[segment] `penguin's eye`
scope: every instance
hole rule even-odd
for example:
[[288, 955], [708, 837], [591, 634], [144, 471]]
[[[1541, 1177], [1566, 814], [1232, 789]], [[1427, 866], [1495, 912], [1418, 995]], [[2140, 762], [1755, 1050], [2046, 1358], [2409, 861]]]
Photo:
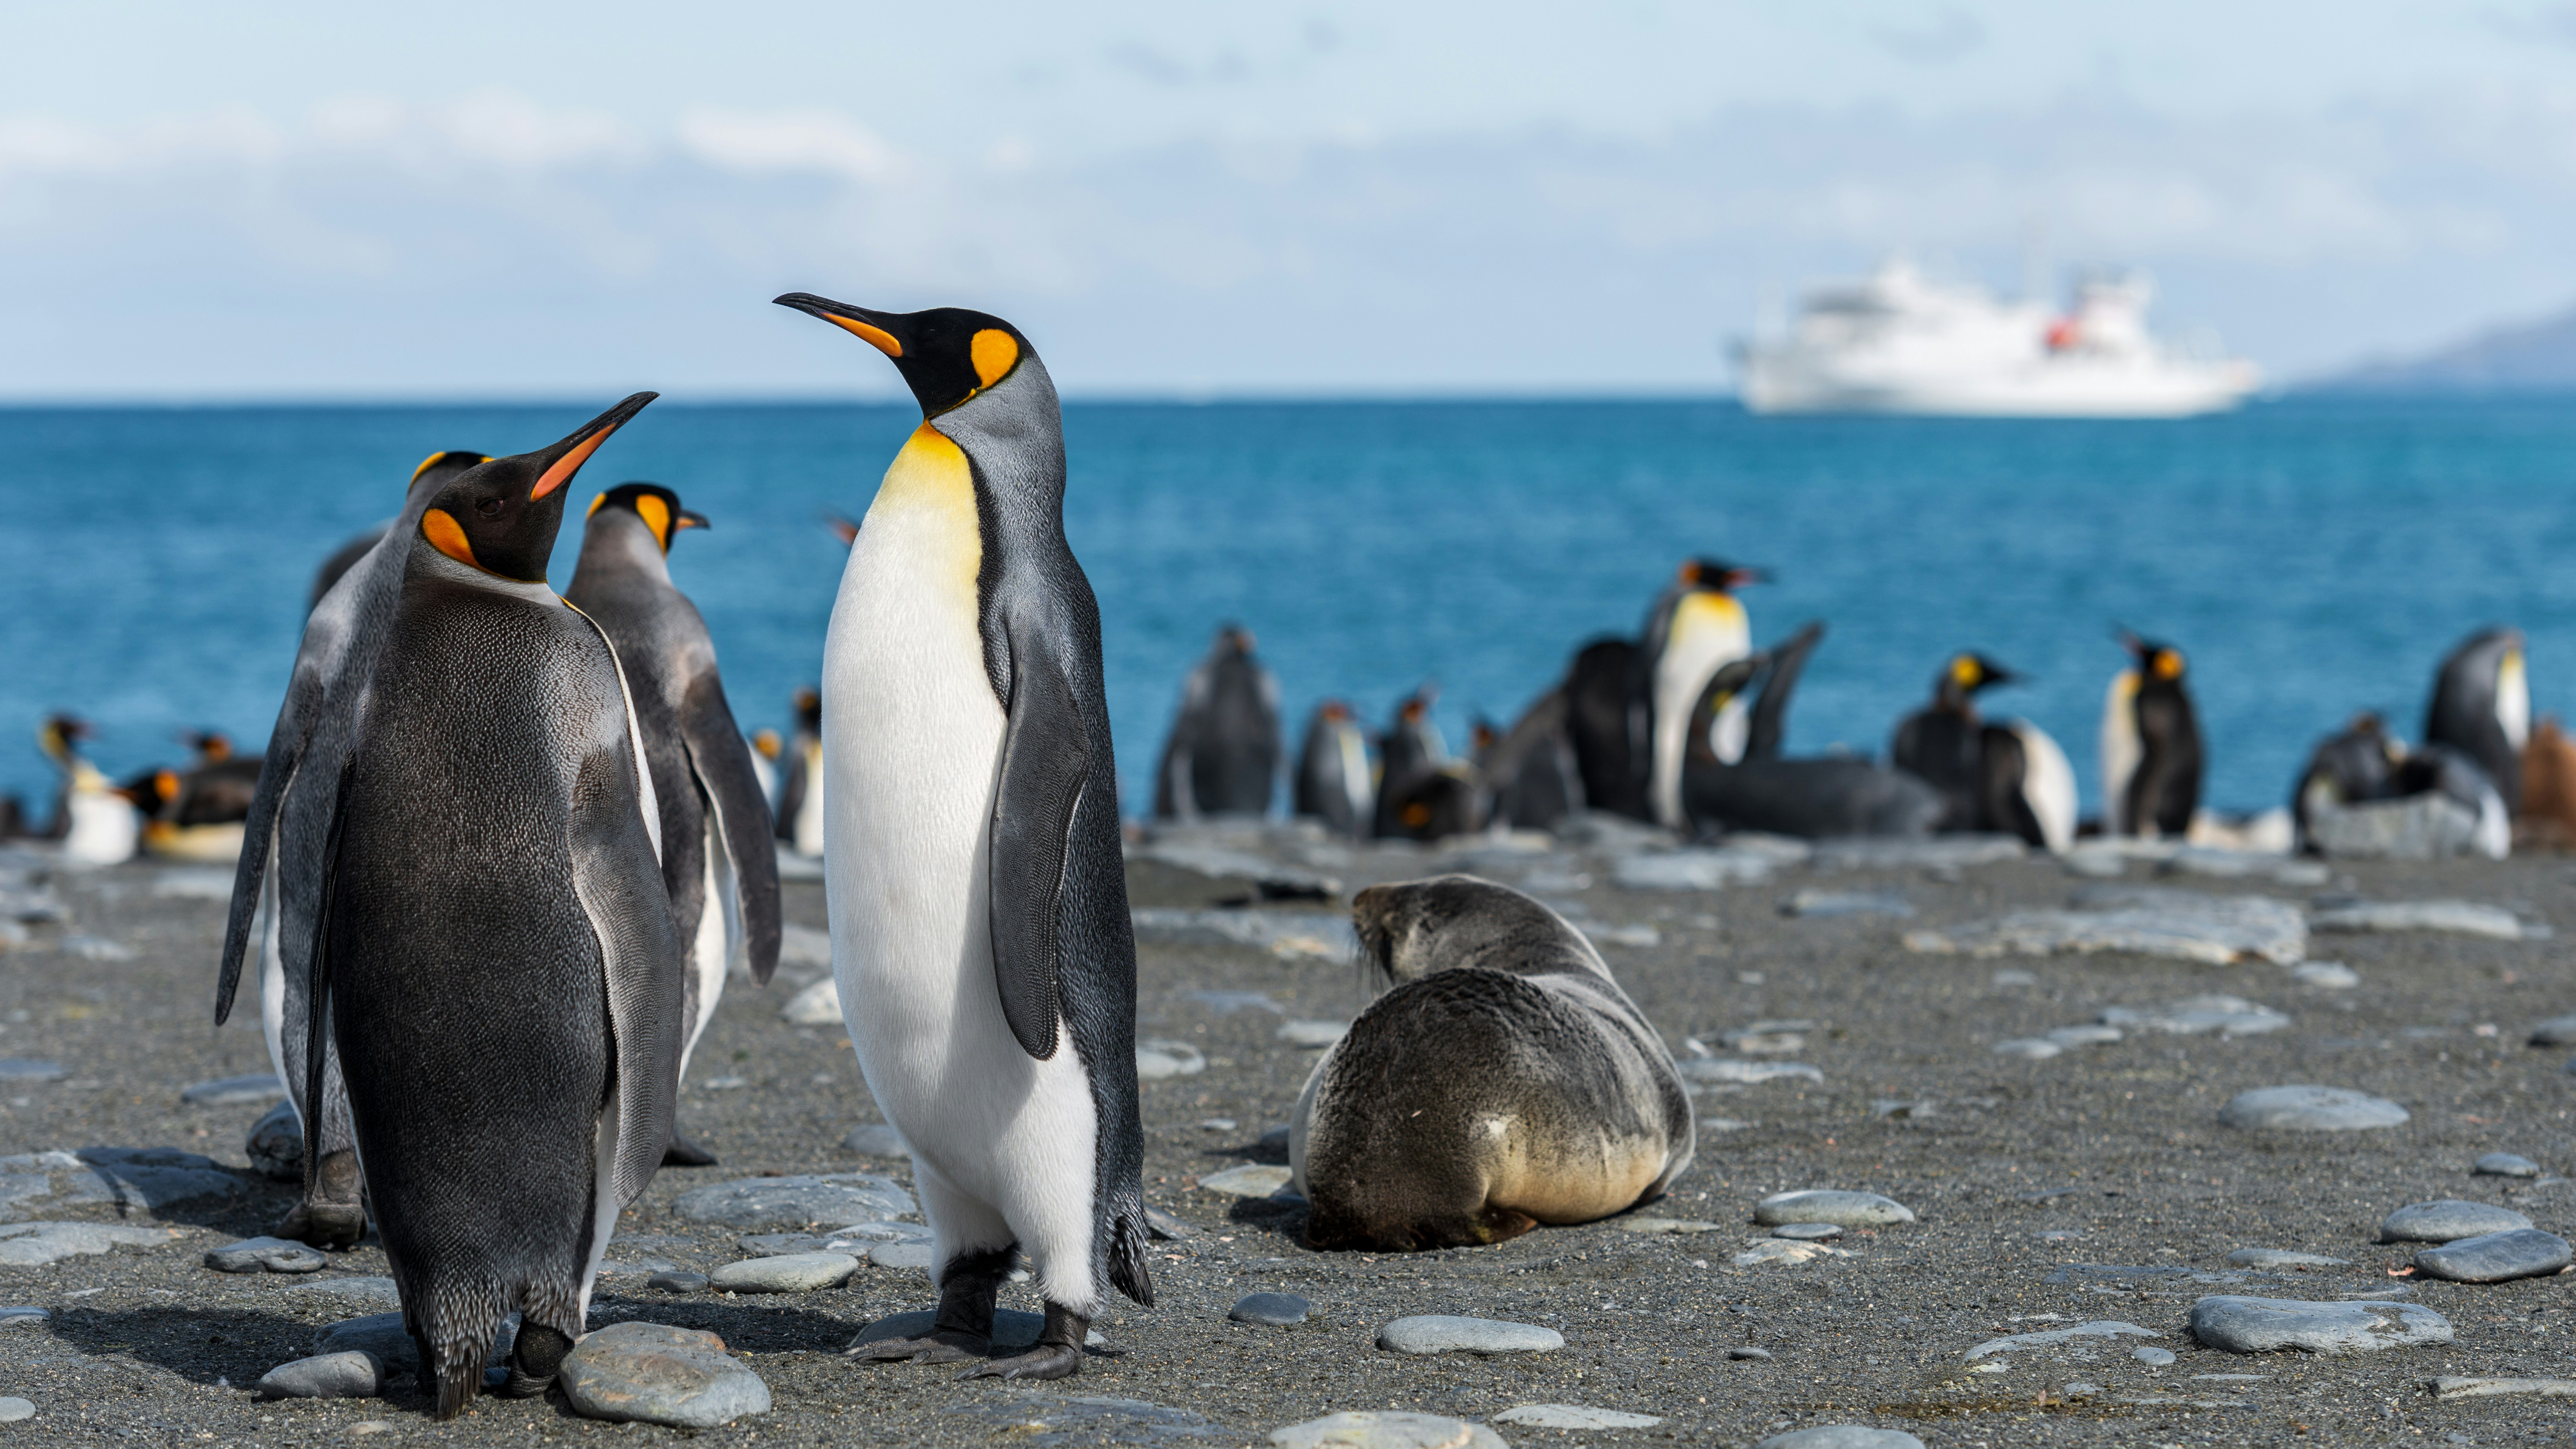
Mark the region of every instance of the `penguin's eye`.
[[507, 505], [506, 499], [499, 497], [490, 497], [476, 501], [475, 507], [478, 513], [489, 520], [500, 517]]

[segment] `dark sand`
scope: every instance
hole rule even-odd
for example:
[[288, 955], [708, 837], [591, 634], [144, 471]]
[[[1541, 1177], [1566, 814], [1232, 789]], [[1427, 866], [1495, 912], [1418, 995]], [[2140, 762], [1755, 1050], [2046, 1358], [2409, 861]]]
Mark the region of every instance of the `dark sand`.
[[[2373, 1243], [2377, 1221], [2401, 1204], [2450, 1196], [2508, 1203], [2563, 1234], [2576, 1184], [2470, 1176], [2480, 1153], [2520, 1152], [2553, 1175], [2576, 1166], [2565, 1052], [2523, 1046], [2530, 1023], [2576, 1009], [2576, 904], [2565, 859], [2344, 867], [2342, 886], [2376, 899], [2455, 897], [2507, 905], [2563, 934], [2522, 943], [2432, 935], [2315, 938], [2309, 955], [2351, 963], [2359, 989], [2313, 990], [2270, 963], [2214, 967], [2129, 956], [1975, 959], [1911, 954], [1902, 933], [2022, 904], [2062, 905], [2079, 882], [2047, 860], [1948, 871], [1784, 872], [1765, 884], [1687, 895], [1618, 891], [1599, 862], [1562, 854], [1493, 872], [1588, 869], [1594, 885], [1543, 892], [1610, 926], [1654, 925], [1659, 944], [1604, 948], [1624, 984], [1675, 1046], [1769, 1017], [1819, 1021], [1799, 1052], [1825, 1079], [1706, 1091], [1698, 1112], [1751, 1125], [1702, 1133], [1698, 1162], [1654, 1213], [1724, 1224], [1699, 1236], [1638, 1236], [1608, 1223], [1539, 1231], [1499, 1247], [1407, 1257], [1309, 1254], [1296, 1208], [1198, 1190], [1196, 1177], [1256, 1160], [1260, 1129], [1285, 1120], [1314, 1054], [1274, 1040], [1283, 1019], [1349, 1017], [1367, 999], [1351, 964], [1229, 947], [1144, 949], [1138, 1034], [1195, 1042], [1205, 1073], [1144, 1084], [1148, 1197], [1200, 1231], [1156, 1249], [1157, 1308], [1117, 1304], [1098, 1326], [1118, 1349], [1063, 1385], [958, 1384], [951, 1369], [852, 1366], [839, 1352], [863, 1323], [933, 1302], [925, 1274], [863, 1268], [849, 1288], [798, 1296], [667, 1296], [628, 1276], [603, 1283], [592, 1326], [629, 1317], [714, 1330], [770, 1384], [776, 1411], [705, 1435], [718, 1442], [1253, 1445], [1272, 1429], [1342, 1409], [1402, 1407], [1482, 1420], [1517, 1403], [1575, 1403], [1663, 1416], [1656, 1429], [1581, 1434], [1497, 1424], [1509, 1442], [1746, 1443], [1783, 1428], [1845, 1420], [1910, 1430], [1931, 1445], [2552, 1442], [2568, 1436], [2569, 1405], [2536, 1397], [2434, 1402], [2432, 1376], [2570, 1374], [2568, 1279], [2413, 1290], [2457, 1328], [2456, 1344], [2339, 1358], [2227, 1355], [2194, 1345], [2182, 1323], [2202, 1292], [2321, 1298], [2388, 1289], [2410, 1250]], [[38, 1417], [0, 1428], [9, 1442], [341, 1444], [366, 1420], [391, 1426], [362, 1442], [664, 1441], [678, 1431], [581, 1421], [556, 1401], [482, 1401], [460, 1422], [433, 1426], [406, 1383], [392, 1400], [258, 1403], [243, 1388], [345, 1316], [302, 1277], [220, 1275], [200, 1265], [204, 1249], [269, 1228], [289, 1196], [247, 1171], [248, 1194], [217, 1211], [175, 1211], [178, 1245], [0, 1272], [0, 1302], [51, 1308], [51, 1325], [0, 1328], [0, 1392], [34, 1400]], [[222, 1031], [209, 1024], [221, 904], [154, 894], [165, 868], [142, 864], [63, 879], [75, 929], [125, 942], [136, 959], [93, 963], [57, 951], [58, 927], [0, 957], [0, 1056], [58, 1059], [69, 1081], [0, 1085], [0, 1151], [171, 1144], [238, 1165], [259, 1106], [185, 1107], [184, 1084], [267, 1068], [253, 997]], [[763, 991], [735, 982], [699, 1053], [681, 1122], [724, 1166], [661, 1174], [623, 1228], [682, 1239], [610, 1252], [709, 1268], [738, 1256], [732, 1232], [679, 1221], [670, 1205], [688, 1187], [766, 1172], [905, 1170], [839, 1145], [873, 1110], [841, 1031], [783, 1025], [786, 978]], [[2092, 1019], [2099, 1009], [2219, 990], [2292, 1016], [2288, 1031], [2241, 1039], [2138, 1037], [2037, 1062], [1995, 1057], [1992, 1043]], [[1844, 1237], [1850, 1257], [1737, 1269], [1759, 1196], [1806, 1186], [1876, 1190], [1912, 1205], [1920, 1222]], [[2361, 1088], [2407, 1105], [2408, 1125], [2356, 1134], [2250, 1135], [2218, 1127], [2216, 1111], [2237, 1090], [2297, 1081]], [[1473, 1314], [1558, 1327], [1568, 1346], [1543, 1356], [1406, 1358], [1372, 1348], [1376, 1326], [1409, 1313]], [[1962, 1352], [2044, 1315], [2129, 1321], [2160, 1334], [2074, 1354], [2011, 1353], [2008, 1373], [1965, 1374]], [[2215, 1285], [2180, 1275], [2050, 1277], [2077, 1263], [2225, 1271], [2224, 1254], [2247, 1245], [2327, 1253], [2353, 1265]], [[1901, 892], [1918, 918], [1784, 918], [1781, 902], [1807, 886]], [[1294, 1330], [1228, 1323], [1236, 1298], [1263, 1289], [1307, 1295], [1322, 1317]], [[1139, 864], [1138, 906], [1201, 905], [1236, 889]], [[1434, 871], [1429, 852], [1376, 851], [1336, 872], [1350, 885]], [[1066, 1401], [1111, 1396], [1204, 1417], [1162, 1423]], [[1187, 992], [1265, 991], [1281, 1009], [1217, 1010]], [[362, 1246], [316, 1277], [382, 1273], [382, 1253]], [[789, 920], [822, 925], [820, 886], [794, 884]], [[2153, 1370], [2129, 1354], [2149, 1342], [2180, 1356]], [[107, 1217], [26, 1203], [17, 1218]], [[1996, 986], [1997, 970], [2028, 970], [2036, 986]], [[2171, 880], [2224, 893], [2266, 887]]]

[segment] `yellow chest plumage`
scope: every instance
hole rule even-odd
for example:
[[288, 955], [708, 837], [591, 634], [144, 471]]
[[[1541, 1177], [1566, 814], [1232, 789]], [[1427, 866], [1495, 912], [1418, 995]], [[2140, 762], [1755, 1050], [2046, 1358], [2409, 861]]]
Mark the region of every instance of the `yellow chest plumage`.
[[862, 531], [878, 529], [903, 535], [914, 554], [909, 570], [916, 584], [942, 590], [961, 589], [971, 610], [982, 560], [982, 546], [971, 467], [961, 447], [926, 422], [914, 431], [887, 471]]

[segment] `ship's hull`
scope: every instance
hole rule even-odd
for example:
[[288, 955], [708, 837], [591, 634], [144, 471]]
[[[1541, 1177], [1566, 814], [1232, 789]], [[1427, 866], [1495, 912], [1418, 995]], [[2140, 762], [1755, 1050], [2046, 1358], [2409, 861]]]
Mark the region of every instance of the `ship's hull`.
[[2224, 411], [2239, 405], [2257, 384], [2251, 368], [2237, 364], [2126, 366], [2091, 366], [2075, 361], [2041, 363], [2008, 371], [1944, 376], [1871, 376], [1800, 366], [1796, 361], [1756, 351], [1746, 358], [1741, 398], [1748, 411], [1761, 414], [1843, 413], [2012, 418], [2178, 418]]

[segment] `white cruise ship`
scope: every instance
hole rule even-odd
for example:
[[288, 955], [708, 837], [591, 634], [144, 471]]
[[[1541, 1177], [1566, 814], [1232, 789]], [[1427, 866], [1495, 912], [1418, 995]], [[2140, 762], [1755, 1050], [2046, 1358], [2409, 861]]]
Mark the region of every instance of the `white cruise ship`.
[[1869, 413], [2009, 417], [2179, 417], [2230, 409], [2256, 388], [2259, 374], [2248, 361], [2190, 355], [2159, 342], [2147, 332], [2143, 317], [2152, 291], [2143, 276], [2095, 277], [2079, 284], [2071, 307], [2061, 313], [2036, 300], [1999, 301], [1977, 287], [1937, 284], [1900, 259], [1864, 279], [1812, 289], [1786, 337], [1748, 341], [1738, 349], [1743, 404], [1755, 413]]

